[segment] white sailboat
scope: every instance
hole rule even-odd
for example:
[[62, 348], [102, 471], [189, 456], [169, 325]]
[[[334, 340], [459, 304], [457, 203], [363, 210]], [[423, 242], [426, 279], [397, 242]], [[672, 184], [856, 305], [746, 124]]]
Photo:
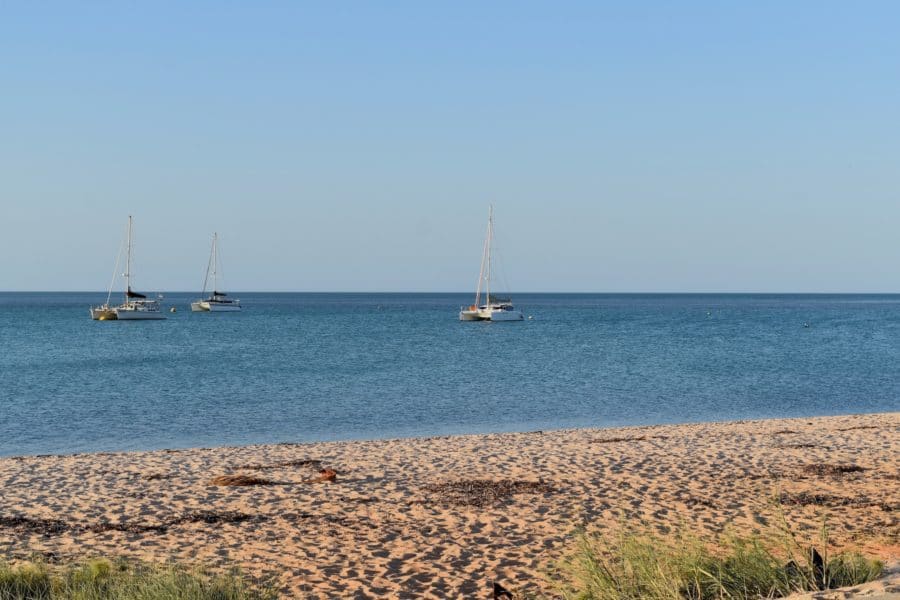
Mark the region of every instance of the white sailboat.
[[[459, 316], [460, 321], [520, 321], [524, 319], [523, 313], [513, 306], [511, 299], [492, 296], [491, 287], [493, 276], [492, 244], [494, 235], [493, 222], [493, 208], [491, 204], [486, 236], [484, 244], [481, 266], [474, 304], [460, 309]], [[485, 289], [485, 303], [481, 304], [482, 285]]]
[[240, 300], [229, 298], [226, 293], [219, 291], [219, 257], [217, 241], [217, 233], [214, 232], [210, 256], [207, 267], [203, 288], [201, 295], [205, 295], [207, 291], [210, 280], [210, 270], [212, 274], [213, 285], [211, 294], [208, 297], [199, 299], [191, 303], [191, 308], [193, 312], [237, 312], [241, 310]]
[[[126, 269], [123, 275], [126, 281], [124, 300], [120, 305], [114, 306], [110, 305], [112, 282], [109, 288], [107, 300], [105, 304], [95, 307], [91, 306], [90, 313], [93, 320], [159, 320], [167, 318], [160, 310], [159, 301], [148, 299], [146, 295], [131, 290], [132, 235], [132, 226], [133, 218], [129, 216], [127, 232]], [[118, 270], [118, 257], [114, 273]]]

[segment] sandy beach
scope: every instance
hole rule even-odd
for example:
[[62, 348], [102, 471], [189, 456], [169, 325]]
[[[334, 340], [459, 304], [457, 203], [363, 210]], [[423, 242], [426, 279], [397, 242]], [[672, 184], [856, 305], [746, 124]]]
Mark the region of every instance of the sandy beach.
[[[605, 429], [587, 429], [370, 441], [267, 445], [142, 452], [0, 458], [0, 553], [13, 561], [39, 553], [52, 562], [96, 556], [120, 556], [149, 561], [176, 561], [216, 566], [239, 565], [248, 575], [273, 578], [290, 598], [488, 597], [492, 580], [522, 592], [552, 593], [545, 573], [568, 549], [576, 527], [612, 532], [625, 523], [643, 523], [663, 534], [683, 525], [709, 538], [724, 532], [772, 531], [782, 511], [792, 527], [813, 538], [826, 518], [835, 547], [853, 546], [891, 562], [900, 558], [900, 413], [832, 417]], [[211, 485], [211, 479], [223, 476], [247, 477], [248, 486]]]

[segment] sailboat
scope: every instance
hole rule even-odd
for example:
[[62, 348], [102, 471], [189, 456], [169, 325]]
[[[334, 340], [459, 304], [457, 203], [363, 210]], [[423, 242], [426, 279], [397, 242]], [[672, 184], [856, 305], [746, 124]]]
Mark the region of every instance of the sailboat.
[[[131, 287], [132, 236], [133, 218], [129, 216], [127, 231], [126, 271], [123, 275], [126, 281], [126, 287], [122, 304], [115, 306], [110, 305], [111, 295], [115, 274], [110, 285], [106, 303], [96, 307], [92, 306], [89, 311], [93, 320], [159, 320], [167, 318], [160, 310], [159, 301], [148, 299], [146, 295], [133, 291]], [[118, 271], [119, 259], [121, 255], [121, 249], [113, 272]]]
[[[524, 319], [523, 313], [514, 307], [510, 298], [501, 298], [491, 294], [491, 286], [493, 274], [492, 244], [494, 235], [493, 218], [493, 206], [491, 205], [489, 212], [488, 226], [484, 244], [479, 277], [474, 304], [460, 309], [459, 316], [460, 321], [520, 321]], [[482, 285], [485, 289], [485, 303], [481, 304]]]
[[191, 303], [191, 308], [193, 312], [236, 312], [241, 310], [240, 300], [229, 298], [227, 294], [219, 291], [219, 257], [217, 239], [217, 233], [214, 232], [210, 256], [207, 267], [203, 288], [201, 295], [205, 295], [210, 281], [210, 269], [212, 273], [213, 286], [211, 295], [205, 298], [199, 299]]

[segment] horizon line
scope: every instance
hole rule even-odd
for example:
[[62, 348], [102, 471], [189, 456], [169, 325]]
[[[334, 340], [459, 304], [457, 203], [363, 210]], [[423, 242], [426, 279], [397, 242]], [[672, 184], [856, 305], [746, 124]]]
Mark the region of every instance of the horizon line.
[[[510, 295], [548, 295], [557, 294], [580, 295], [751, 295], [755, 294], [762, 295], [900, 295], [900, 291], [764, 291], [756, 290], [754, 291], [521, 291], [504, 293]], [[250, 294], [388, 294], [396, 295], [405, 294], [415, 294], [419, 295], [436, 294], [471, 295], [472, 291], [420, 291], [400, 290], [396, 291], [340, 290], [236, 290], [228, 292], [228, 295], [249, 293]], [[102, 290], [24, 290], [0, 289], [0, 293], [7, 294], [17, 293], [21, 294], [34, 293], [62, 294], [66, 293], [81, 294], [102, 294]], [[192, 290], [170, 290], [168, 291], [145, 291], [146, 294], [203, 294]], [[123, 292], [115, 291], [113, 296]]]

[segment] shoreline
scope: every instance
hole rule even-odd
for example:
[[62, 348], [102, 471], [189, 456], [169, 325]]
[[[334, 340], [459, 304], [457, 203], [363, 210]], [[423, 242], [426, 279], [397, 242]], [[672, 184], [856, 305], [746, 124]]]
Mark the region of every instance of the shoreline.
[[487, 431], [465, 431], [459, 432], [388, 435], [384, 437], [375, 436], [343, 437], [301, 440], [287, 440], [229, 443], [199, 446], [187, 445], [168, 445], [145, 448], [115, 449], [104, 448], [55, 452], [0, 454], [0, 461], [7, 459], [70, 457], [93, 455], [104, 456], [138, 454], [161, 452], [205, 451], [217, 449], [232, 449], [287, 445], [308, 446], [323, 444], [335, 444], [379, 442], [409, 442], [478, 436], [530, 434], [538, 432], [547, 434], [586, 431], [600, 432], [659, 427], [673, 427], [730, 424], [744, 424], [763, 423], [776, 420], [785, 421], [809, 419], [848, 418], [875, 415], [890, 415], [894, 412], [863, 412], [859, 413], [827, 413], [795, 416], [761, 417], [698, 421], [649, 422], [645, 423], [550, 427], [538, 428], [525, 427]]
[[[485, 596], [489, 581], [498, 580], [510, 588], [534, 592], [550, 592], [544, 573], [570, 548], [574, 528], [585, 525], [591, 530], [614, 531], [624, 523], [642, 523], [664, 534], [682, 523], [703, 536], [766, 531], [775, 525], [777, 496], [786, 519], [804, 534], [815, 535], [826, 517], [835, 547], [853, 546], [887, 561], [900, 559], [900, 412], [601, 428], [587, 428], [320, 442], [294, 442], [201, 448], [0, 457], [0, 555], [17, 560], [35, 552], [57, 561], [95, 556], [116, 556], [156, 562], [175, 561], [216, 566], [237, 565], [252, 577], [273, 577], [281, 589], [301, 597], [408, 597]], [[239, 487], [209, 485], [212, 477], [242, 475], [268, 483]], [[316, 481], [325, 468], [337, 472], [335, 481]], [[831, 472], [827, 466], [858, 466], [858, 471]]]

